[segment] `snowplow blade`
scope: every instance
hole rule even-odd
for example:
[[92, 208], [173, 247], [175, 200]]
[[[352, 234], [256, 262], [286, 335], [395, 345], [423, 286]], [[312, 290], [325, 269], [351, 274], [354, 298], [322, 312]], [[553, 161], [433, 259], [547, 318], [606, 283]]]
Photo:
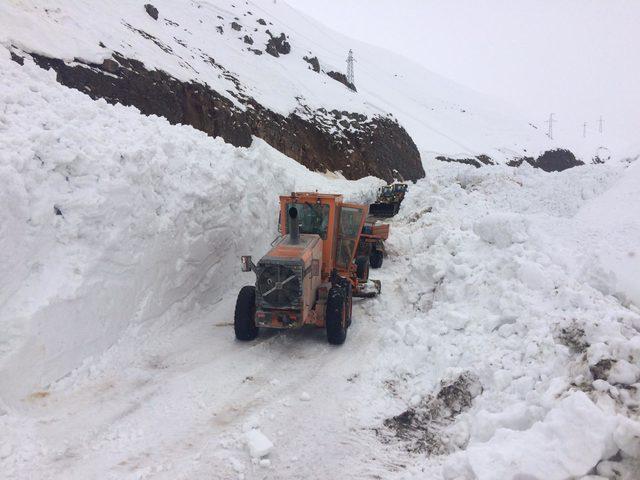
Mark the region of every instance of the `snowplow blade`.
[[368, 281], [363, 283], [359, 283], [357, 288], [353, 294], [354, 297], [373, 298], [381, 293], [381, 284], [380, 280], [375, 280], [369, 279]]
[[386, 203], [375, 203], [370, 205], [369, 210], [369, 214], [375, 217], [380, 217], [384, 218], [393, 217], [397, 213], [398, 209], [398, 205], [391, 203], [392, 204]]

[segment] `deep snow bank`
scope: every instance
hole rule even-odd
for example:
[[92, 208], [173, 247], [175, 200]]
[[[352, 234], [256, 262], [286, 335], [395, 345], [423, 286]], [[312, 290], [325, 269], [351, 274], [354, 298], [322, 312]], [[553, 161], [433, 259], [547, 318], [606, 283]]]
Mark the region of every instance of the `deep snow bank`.
[[161, 118], [141, 116], [136, 109], [108, 105], [56, 84], [53, 73], [44, 71], [27, 61], [23, 67], [9, 60], [9, 52], [0, 46], [0, 266], [0, 394], [6, 402], [21, 398], [66, 374], [88, 356], [98, 355], [114, 343], [127, 328], [162, 317], [179, 317], [179, 312], [215, 302], [234, 281], [240, 254], [261, 254], [275, 235], [277, 222], [277, 195], [297, 189], [324, 188], [350, 193], [356, 199], [372, 191], [379, 180], [365, 179], [357, 183], [329, 179], [311, 172], [257, 140], [251, 149], [234, 148], [188, 127], [174, 127]]
[[[531, 478], [548, 480], [578, 478], [594, 471], [609, 478], [635, 479], [639, 473], [640, 429], [637, 411], [640, 400], [640, 316], [636, 307], [623, 304], [615, 296], [615, 279], [593, 251], [577, 249], [576, 240], [585, 231], [582, 216], [588, 214], [594, 233], [614, 251], [623, 244], [630, 248], [640, 218], [629, 214], [599, 223], [594, 217], [595, 206], [605, 204], [610, 213], [626, 204], [620, 194], [628, 191], [636, 172], [623, 166], [587, 166], [551, 175], [525, 166], [515, 169], [492, 167], [477, 169], [432, 163], [429, 178], [412, 187], [391, 232], [388, 248], [395, 271], [376, 307], [389, 321], [374, 377], [398, 403], [387, 405], [384, 435], [398, 438], [408, 451], [420, 453], [422, 465], [399, 474], [403, 478], [430, 478], [495, 480]], [[477, 379], [481, 387], [467, 388], [459, 375]], [[613, 469], [622, 473], [612, 478]]]

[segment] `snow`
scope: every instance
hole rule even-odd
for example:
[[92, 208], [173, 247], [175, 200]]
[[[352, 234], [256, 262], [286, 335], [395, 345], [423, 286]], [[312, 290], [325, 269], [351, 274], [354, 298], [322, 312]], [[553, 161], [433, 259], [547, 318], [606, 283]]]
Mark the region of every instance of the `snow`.
[[[305, 107], [362, 113], [368, 116], [392, 114], [405, 127], [420, 149], [427, 152], [466, 158], [485, 153], [500, 163], [515, 156], [536, 155], [556, 145], [508, 106], [459, 85], [388, 51], [351, 39], [329, 29], [292, 8], [283, 1], [277, 2], [221, 0], [178, 3], [168, 0], [155, 0], [151, 3], [159, 10], [159, 20], [153, 20], [146, 12], [142, 3], [132, 0], [107, 0], [89, 5], [79, 0], [3, 2], [0, 6], [3, 27], [0, 31], [0, 45], [72, 61], [100, 63], [114, 52], [143, 61], [146, 67], [160, 69], [183, 81], [196, 80], [207, 84], [241, 108], [234, 95], [240, 93], [250, 96], [277, 113], [307, 115]], [[348, 49], [355, 51], [357, 95], [324, 74], [313, 73], [303, 56], [317, 56], [323, 70], [344, 72]], [[268, 38], [267, 29], [275, 35], [285, 32], [291, 45], [291, 53], [275, 58], [268, 54], [254, 55], [242, 39], [247, 34], [255, 41], [252, 47], [263, 50]], [[244, 89], [241, 93], [224, 71], [210, 63], [210, 58], [240, 80]], [[230, 26], [233, 20], [241, 25], [241, 31], [234, 31]], [[257, 22], [260, 17], [266, 21], [265, 27]], [[215, 30], [222, 26], [222, 35]]]
[[[173, 127], [161, 118], [143, 117], [133, 108], [111, 107], [103, 101], [94, 102], [79, 93], [56, 86], [52, 73], [44, 72], [29, 62], [23, 69], [8, 60], [4, 50], [0, 83], [0, 102], [5, 106], [2, 118], [3, 140], [0, 175], [4, 187], [0, 193], [4, 207], [0, 212], [0, 259], [7, 274], [0, 279], [1, 324], [5, 334], [0, 341], [0, 385], [8, 398], [22, 398], [39, 385], [45, 385], [65, 375], [87, 357], [109, 348], [127, 328], [183, 310], [195, 308], [203, 297], [214, 302], [233, 280], [240, 254], [261, 252], [276, 233], [274, 215], [277, 198], [270, 192], [312, 189], [327, 182], [323, 176], [314, 174], [257, 140], [250, 150], [238, 149], [186, 127]], [[353, 185], [338, 179], [329, 184], [358, 198], [362, 191], [370, 192], [381, 181], [367, 178]], [[28, 376], [17, 376], [13, 372], [27, 368]]]
[[[246, 434], [246, 439], [250, 454], [252, 458], [259, 458], [268, 455], [274, 446], [270, 439], [258, 429], [251, 429]], [[270, 465], [268, 463], [263, 465], [264, 466]]]
[[[298, 189], [341, 192], [354, 201], [368, 201], [382, 181], [372, 178], [350, 183], [337, 175], [312, 173], [257, 139], [250, 149], [236, 148], [184, 126], [171, 126], [162, 118], [142, 116], [136, 109], [109, 105], [57, 85], [53, 73], [40, 70], [28, 58], [22, 67], [10, 61], [8, 49], [0, 47], [0, 348], [0, 469], [4, 479], [164, 478], [305, 478], [476, 479], [601, 477], [639, 479], [640, 331], [636, 253], [640, 229], [639, 163], [614, 162], [549, 173], [528, 167], [471, 167], [434, 161], [435, 151], [422, 149], [428, 177], [411, 186], [398, 216], [393, 219], [384, 267], [371, 275], [382, 281], [382, 296], [354, 301], [353, 323], [345, 346], [330, 349], [322, 331], [263, 332], [255, 343], [235, 343], [230, 322], [238, 289], [254, 279], [240, 272], [239, 255], [263, 255], [277, 231], [277, 195]], [[81, 48], [90, 56], [92, 42], [73, 44], [107, 28], [97, 21], [80, 27], [73, 16], [87, 13], [79, 3], [62, 2], [48, 34], [27, 36], [24, 23], [40, 22], [48, 14], [18, 15], [30, 2], [0, 5], [15, 22], [4, 38], [19, 34], [27, 43], [73, 55]], [[425, 423], [399, 437], [386, 421], [410, 410]], [[55, 43], [58, 34], [71, 30], [71, 41]], [[172, 11], [169, 2], [156, 2], [161, 13]], [[426, 134], [418, 139], [423, 146], [433, 138]]]
[[612, 432], [616, 423], [615, 419], [610, 418], [603, 412], [582, 392], [576, 392], [559, 402], [558, 406], [549, 411], [543, 420], [526, 429], [501, 428], [486, 442], [467, 449], [466, 456], [473, 472], [478, 480], [496, 480], [521, 476], [527, 478], [542, 478], [550, 480], [559, 480], [586, 475], [600, 459], [611, 455]]

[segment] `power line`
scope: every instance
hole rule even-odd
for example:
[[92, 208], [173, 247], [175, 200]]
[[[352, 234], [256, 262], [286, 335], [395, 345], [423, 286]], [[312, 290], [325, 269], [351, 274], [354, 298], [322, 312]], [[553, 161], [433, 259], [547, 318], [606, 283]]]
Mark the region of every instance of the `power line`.
[[[470, 154], [475, 155], [478, 153], [463, 144], [459, 141], [432, 126], [421, 117], [416, 116], [399, 107], [395, 104], [390, 103], [388, 100], [370, 90], [361, 89], [360, 92], [365, 92], [374, 97], [382, 103], [388, 105], [390, 109], [403, 114], [435, 133], [457, 145]], [[329, 50], [326, 45], [318, 42], [284, 22], [271, 12], [268, 12], [253, 0], [249, 0], [249, 3], [256, 9], [261, 11], [267, 15], [273, 16], [279, 23], [325, 52], [331, 57], [335, 57], [335, 51]], [[330, 43], [335, 41], [335, 39], [327, 36], [325, 32], [319, 28], [314, 21], [309, 24], [320, 33]], [[371, 72], [376, 72], [378, 66], [361, 58], [359, 63], [366, 68], [368, 64]], [[365, 101], [365, 103], [379, 110], [384, 113], [388, 113], [379, 107], [371, 104]], [[381, 81], [384, 81], [383, 77], [379, 77]]]
[[347, 59], [347, 81], [353, 85], [355, 85], [354, 80], [354, 69], [353, 65], [354, 61], [353, 52], [350, 48]]
[[553, 139], [553, 124], [555, 120], [554, 119], [554, 113], [551, 113], [546, 123], [548, 123], [548, 132], [547, 134], [550, 139]]

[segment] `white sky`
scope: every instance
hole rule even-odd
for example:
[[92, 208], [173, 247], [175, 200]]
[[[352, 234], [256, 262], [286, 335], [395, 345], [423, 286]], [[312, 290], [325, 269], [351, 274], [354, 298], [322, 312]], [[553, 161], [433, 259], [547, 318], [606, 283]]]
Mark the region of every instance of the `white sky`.
[[431, 70], [475, 89], [504, 99], [522, 110], [530, 120], [542, 126], [551, 111], [557, 115], [556, 135], [582, 136], [582, 123], [586, 121], [590, 132], [597, 132], [597, 117], [604, 115], [606, 133], [627, 141], [637, 140], [640, 129], [640, 0], [321, 0], [287, 0], [289, 4], [335, 29], [362, 41], [381, 46], [409, 57]]

